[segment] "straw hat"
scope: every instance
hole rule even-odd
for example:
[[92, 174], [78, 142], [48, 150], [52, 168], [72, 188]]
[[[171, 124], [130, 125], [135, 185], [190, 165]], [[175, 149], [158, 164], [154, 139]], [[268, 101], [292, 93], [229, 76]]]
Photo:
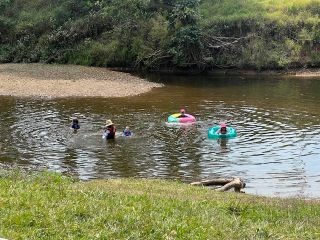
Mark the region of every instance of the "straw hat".
[[110, 126], [115, 124], [109, 119], [107, 120], [106, 121], [106, 126]]

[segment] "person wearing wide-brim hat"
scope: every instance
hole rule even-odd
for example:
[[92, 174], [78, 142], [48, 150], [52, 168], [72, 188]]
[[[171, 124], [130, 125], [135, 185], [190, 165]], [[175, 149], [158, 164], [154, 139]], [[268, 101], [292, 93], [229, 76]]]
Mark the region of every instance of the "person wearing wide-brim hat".
[[106, 121], [105, 129], [104, 131], [104, 135], [106, 138], [107, 139], [115, 139], [116, 127], [115, 127], [113, 122], [109, 119], [107, 120]]
[[115, 124], [109, 119], [107, 120], [106, 121], [106, 125], [105, 126], [107, 127]]

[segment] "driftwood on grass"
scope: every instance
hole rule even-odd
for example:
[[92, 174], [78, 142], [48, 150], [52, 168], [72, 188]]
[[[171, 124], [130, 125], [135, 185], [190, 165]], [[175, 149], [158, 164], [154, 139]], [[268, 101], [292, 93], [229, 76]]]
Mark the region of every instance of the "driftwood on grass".
[[230, 179], [216, 179], [206, 180], [198, 182], [192, 182], [191, 185], [202, 186], [221, 186], [221, 185], [223, 186], [215, 189], [214, 190], [224, 192], [222, 191], [227, 191], [233, 188], [235, 192], [239, 192], [244, 193], [244, 189], [246, 185], [241, 178], [232, 178]]

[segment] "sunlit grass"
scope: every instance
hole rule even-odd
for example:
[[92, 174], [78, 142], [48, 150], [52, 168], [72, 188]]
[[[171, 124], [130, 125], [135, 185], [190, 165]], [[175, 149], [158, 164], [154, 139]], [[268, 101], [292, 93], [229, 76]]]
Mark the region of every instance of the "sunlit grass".
[[281, 23], [290, 22], [297, 22], [301, 21], [314, 23], [315, 22], [320, 22], [319, 18], [320, 10], [320, 2], [315, 0], [222, 0], [218, 1], [212, 0], [204, 0], [201, 6], [201, 13], [205, 22], [207, 23], [217, 21], [232, 21], [244, 19], [255, 19], [259, 21], [265, 19], [277, 21]]
[[20, 173], [11, 173], [4, 175], [0, 180], [0, 237], [5, 237], [9, 239], [270, 239], [316, 239], [320, 237], [318, 229], [320, 222], [320, 204], [316, 201], [307, 201], [295, 199], [276, 199], [229, 193], [218, 193], [207, 189], [171, 181], [135, 179], [127, 179], [100, 181], [80, 182], [54, 174], [44, 173], [26, 176]]

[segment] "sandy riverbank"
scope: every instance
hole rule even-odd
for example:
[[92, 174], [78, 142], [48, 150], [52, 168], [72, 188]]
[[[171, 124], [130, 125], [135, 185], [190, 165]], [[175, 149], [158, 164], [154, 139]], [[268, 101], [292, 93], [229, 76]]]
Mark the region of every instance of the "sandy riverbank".
[[0, 95], [7, 96], [30, 97], [56, 98], [71, 97], [121, 97], [138, 95], [149, 91], [155, 87], [160, 87], [163, 85], [150, 82], [130, 74], [107, 70], [103, 68], [63, 65], [28, 64], [0, 64]]

